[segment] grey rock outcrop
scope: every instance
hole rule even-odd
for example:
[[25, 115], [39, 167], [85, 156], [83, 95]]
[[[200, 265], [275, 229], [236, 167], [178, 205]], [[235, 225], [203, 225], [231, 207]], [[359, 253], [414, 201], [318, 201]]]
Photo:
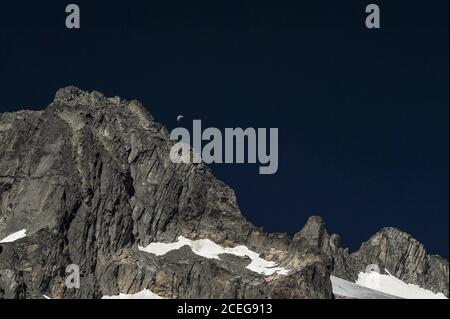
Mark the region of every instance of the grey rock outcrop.
[[294, 241], [305, 240], [312, 246], [317, 248], [331, 258], [332, 274], [336, 276], [353, 282], [357, 279], [360, 272], [364, 272], [369, 265], [377, 265], [381, 270], [386, 269], [394, 276], [408, 283], [419, 285], [436, 293], [440, 292], [448, 297], [449, 291], [449, 262], [439, 256], [427, 254], [424, 246], [410, 235], [395, 228], [387, 227], [382, 229], [361, 245], [360, 249], [352, 253], [340, 246], [340, 237], [336, 234], [329, 235], [326, 229], [325, 223], [320, 216], [312, 216], [307, 222], [303, 229], [294, 236]]
[[441, 292], [448, 297], [449, 291], [449, 265], [447, 261], [438, 256], [427, 254], [424, 246], [410, 235], [395, 228], [388, 227], [381, 230], [371, 237], [368, 241], [363, 243], [360, 249], [351, 255], [352, 262], [360, 269], [362, 265], [377, 264], [382, 269], [387, 269], [393, 275], [406, 282], [418, 285], [424, 288], [437, 292]]
[[[274, 234], [268, 235], [248, 222], [240, 213], [233, 190], [213, 177], [209, 169], [202, 164], [173, 164], [168, 155], [173, 144], [166, 129], [156, 122], [139, 102], [106, 97], [97, 92], [87, 93], [72, 86], [58, 91], [52, 103], [42, 111], [26, 111], [0, 114], [0, 239], [22, 229], [27, 229], [27, 237], [11, 243], [0, 244], [0, 287], [4, 298], [41, 298], [45, 295], [55, 298], [95, 298], [122, 293], [135, 293], [146, 288], [167, 298], [332, 298], [328, 259], [306, 249], [289, 253], [290, 240], [286, 235]], [[244, 245], [263, 255], [265, 259], [293, 267], [288, 275], [261, 275], [245, 269], [245, 262], [231, 258], [220, 260], [207, 259], [194, 254], [187, 248], [159, 257], [138, 250], [138, 246], [145, 246], [152, 242], [174, 242], [180, 235], [193, 240], [206, 238], [226, 247]], [[66, 266], [72, 264], [79, 265], [81, 273], [81, 289], [68, 289], [65, 284]]]

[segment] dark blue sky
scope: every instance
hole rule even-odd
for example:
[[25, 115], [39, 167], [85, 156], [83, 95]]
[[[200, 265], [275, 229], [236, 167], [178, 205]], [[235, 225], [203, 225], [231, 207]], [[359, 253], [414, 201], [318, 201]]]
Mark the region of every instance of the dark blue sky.
[[[186, 122], [200, 118], [205, 126], [224, 127], [278, 127], [280, 132], [280, 163], [278, 173], [272, 176], [260, 176], [256, 165], [221, 165], [213, 167], [215, 174], [234, 188], [244, 215], [264, 230], [293, 233], [301, 228], [308, 216], [320, 213], [327, 222], [329, 231], [340, 233], [344, 244], [354, 250], [382, 226], [394, 226], [405, 230], [424, 243], [429, 251], [448, 257], [449, 231], [449, 44], [448, 1], [371, 1], [381, 6], [381, 30], [367, 30], [364, 25], [366, 1], [124, 1], [121, 5], [108, 1], [30, 1], [3, 1], [0, 10], [0, 110], [40, 109], [49, 104], [57, 88], [68, 85], [141, 100], [156, 118], [170, 129], [176, 126], [176, 116], [183, 113]], [[65, 5], [72, 2], [81, 6], [81, 29], [76, 31], [65, 29]]]

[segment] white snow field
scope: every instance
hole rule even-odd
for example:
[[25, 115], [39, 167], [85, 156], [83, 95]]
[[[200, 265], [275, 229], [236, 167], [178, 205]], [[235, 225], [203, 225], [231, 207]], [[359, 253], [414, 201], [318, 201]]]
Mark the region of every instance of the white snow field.
[[358, 285], [372, 289], [388, 294], [407, 299], [447, 299], [443, 293], [436, 293], [413, 284], [408, 284], [392, 275], [386, 270], [385, 270], [387, 274], [381, 274], [377, 272], [368, 272], [370, 273], [363, 272], [359, 273], [356, 283]]
[[[134, 294], [122, 294], [111, 296], [103, 296], [102, 299], [163, 299], [163, 298], [154, 293], [147, 289], [146, 289]], [[42, 296], [46, 299], [53, 299], [45, 295]]]
[[10, 243], [20, 239], [26, 237], [26, 230], [24, 229], [22, 230], [21, 230], [12, 234], [11, 234], [5, 238], [1, 240], [0, 239], [0, 243]]
[[242, 245], [231, 248], [223, 247], [208, 239], [195, 240], [195, 241], [188, 239], [180, 235], [177, 242], [171, 243], [151, 243], [146, 247], [138, 246], [139, 250], [148, 253], [160, 256], [164, 255], [171, 251], [179, 249], [184, 246], [189, 246], [194, 253], [205, 258], [212, 259], [220, 259], [219, 254], [229, 254], [241, 257], [247, 256], [251, 259], [251, 263], [246, 268], [254, 272], [268, 276], [273, 274], [286, 275], [290, 272], [282, 267], [277, 267], [277, 263], [265, 260], [260, 257], [259, 254]]
[[356, 283], [353, 283], [343, 279], [331, 275], [331, 280], [334, 294], [345, 297], [361, 299], [448, 299], [441, 293], [433, 293], [432, 291], [424, 289], [416, 285], [406, 283], [392, 275], [386, 270], [387, 274], [381, 274], [377, 272], [363, 272], [359, 273]]
[[147, 289], [146, 289], [134, 294], [122, 294], [111, 296], [103, 296], [102, 299], [163, 299], [163, 298], [154, 293]]
[[383, 293], [382, 292], [358, 285], [349, 281], [333, 276], [330, 277], [332, 284], [333, 294], [344, 297], [359, 299], [399, 299], [399, 297], [394, 296]]

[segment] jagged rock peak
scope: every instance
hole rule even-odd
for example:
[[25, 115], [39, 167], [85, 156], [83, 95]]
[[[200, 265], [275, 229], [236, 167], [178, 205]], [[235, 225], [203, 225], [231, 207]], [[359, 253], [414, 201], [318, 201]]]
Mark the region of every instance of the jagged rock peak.
[[327, 253], [331, 250], [335, 250], [340, 248], [340, 244], [341, 240], [339, 235], [335, 234], [329, 235], [326, 228], [326, 224], [323, 218], [317, 215], [312, 215], [314, 216], [309, 217], [304, 227], [298, 232], [294, 235], [293, 240], [294, 242], [302, 240], [306, 240], [311, 246], [321, 249], [323, 252]]
[[95, 106], [99, 102], [105, 99], [105, 96], [101, 93], [96, 91], [90, 92], [84, 91], [74, 86], [70, 86], [59, 89], [56, 93], [53, 102], [53, 103], [61, 105], [72, 106], [86, 105], [87, 106]]
[[423, 244], [414, 238], [409, 234], [396, 228], [390, 227], [385, 227], [380, 230], [367, 241], [362, 244], [360, 249], [352, 254], [353, 261], [361, 267], [369, 263], [378, 264], [381, 269], [386, 269], [395, 276], [409, 283], [413, 283], [436, 292], [441, 292], [448, 296], [449, 292], [449, 262], [443, 258], [428, 254]]
[[396, 241], [401, 240], [417, 242], [419, 245], [423, 246], [422, 244], [415, 239], [409, 234], [397, 228], [393, 227], [383, 227], [369, 239], [369, 242], [377, 242], [383, 239], [383, 238], [387, 238], [391, 240], [395, 240]]
[[320, 216], [312, 216], [308, 220], [302, 230], [295, 235], [293, 241], [307, 241], [311, 246], [319, 249], [326, 255], [331, 257], [332, 273], [337, 276], [352, 281], [356, 280], [359, 273], [365, 271], [366, 267], [372, 264], [377, 264], [381, 270], [385, 269], [398, 278], [406, 282], [417, 285], [435, 292], [441, 292], [448, 297], [449, 291], [449, 262], [440, 256], [429, 255], [426, 251], [424, 245], [407, 233], [397, 228], [391, 227], [384, 227], [364, 242], [358, 250], [349, 255], [348, 250], [340, 247], [340, 238], [338, 234], [329, 235], [324, 221]]
[[[68, 86], [58, 90], [55, 95], [53, 102], [49, 105], [48, 109], [58, 112], [61, 108], [70, 110], [71, 111], [85, 111], [94, 114], [107, 112], [107, 110], [114, 112], [124, 108], [129, 110], [139, 117], [141, 124], [148, 125], [148, 122], [153, 121], [153, 117], [143, 105], [140, 101], [134, 99], [129, 101], [118, 96], [110, 97], [106, 97], [103, 93], [96, 91], [92, 91], [90, 92], [82, 90], [74, 86]], [[153, 123], [159, 126], [163, 127], [157, 123]]]
[[[291, 251], [287, 237], [266, 234], [255, 227], [241, 215], [233, 190], [215, 178], [204, 164], [172, 163], [169, 154], [173, 144], [164, 128], [153, 119], [139, 102], [106, 97], [101, 93], [83, 91], [75, 87], [66, 87], [57, 92], [52, 103], [42, 111], [0, 114], [0, 140], [2, 147], [0, 154], [0, 240], [24, 229], [27, 236], [16, 241], [1, 244], [0, 263], [0, 290], [5, 298], [41, 298], [44, 294], [53, 298], [94, 298], [122, 293], [135, 293], [147, 288], [165, 298], [331, 298], [332, 294], [328, 260], [316, 252], [298, 249]], [[234, 258], [219, 260], [198, 256], [188, 248], [176, 250], [164, 257], [144, 252], [139, 248], [154, 243], [174, 243], [180, 235], [191, 240], [205, 239], [226, 247], [245, 245], [268, 260], [282, 265], [290, 271], [285, 275], [267, 277], [246, 269], [242, 260]], [[78, 265], [83, 276], [80, 289], [65, 289], [65, 267], [72, 264]]]
[[314, 215], [309, 218], [308, 219], [304, 227], [297, 233], [293, 236], [294, 241], [300, 240], [302, 238], [306, 239], [314, 246], [321, 247], [323, 242], [323, 237], [327, 235], [325, 227], [325, 222], [321, 216]]

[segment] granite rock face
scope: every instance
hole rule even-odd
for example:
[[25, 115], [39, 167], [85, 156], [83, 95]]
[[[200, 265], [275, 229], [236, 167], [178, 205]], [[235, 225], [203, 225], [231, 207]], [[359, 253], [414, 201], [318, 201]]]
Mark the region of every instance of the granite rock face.
[[[290, 251], [290, 241], [286, 235], [265, 233], [251, 224], [241, 215], [233, 190], [215, 178], [204, 164], [173, 164], [168, 153], [173, 144], [166, 129], [154, 121], [152, 117], [138, 101], [126, 101], [119, 98], [108, 98], [97, 92], [84, 92], [72, 86], [58, 91], [52, 103], [42, 111], [26, 111], [0, 114], [0, 239], [25, 228], [28, 236], [15, 242], [0, 244], [0, 298], [40, 298], [44, 295], [54, 298], [95, 298], [122, 293], [135, 293], [146, 288], [166, 298], [332, 298], [328, 259], [307, 249]], [[138, 247], [154, 242], [174, 243], [179, 235], [191, 239], [208, 239], [225, 247], [245, 245], [265, 258], [291, 268], [290, 274], [265, 276], [248, 270], [239, 258], [207, 259], [194, 254], [187, 247], [163, 256], [157, 256], [140, 251]], [[65, 284], [66, 267], [72, 264], [78, 265], [81, 273], [80, 289], [68, 289]]]
[[449, 262], [439, 256], [427, 254], [423, 245], [408, 234], [392, 227], [387, 227], [382, 229], [361, 245], [360, 249], [352, 253], [340, 246], [340, 237], [336, 234], [329, 235], [324, 222], [320, 216], [312, 216], [307, 222], [304, 228], [294, 236], [294, 241], [303, 238], [311, 245], [315, 247], [331, 258], [332, 275], [354, 282], [358, 278], [358, 274], [365, 271], [368, 266], [376, 264], [381, 271], [385, 269], [394, 276], [408, 283], [415, 284], [423, 288], [431, 290], [436, 293], [440, 292], [449, 297]]
[[[86, 92], [74, 87], [67, 87], [58, 91], [52, 103], [42, 111], [24, 111], [0, 114], [0, 240], [25, 228], [27, 236], [13, 242], [0, 244], [0, 298], [41, 298], [45, 295], [54, 298], [100, 298], [105, 295], [130, 294], [148, 289], [164, 298], [333, 298], [330, 274], [351, 280], [370, 263], [377, 263], [402, 279], [448, 295], [448, 262], [439, 257], [427, 255], [423, 246], [406, 234], [391, 228], [383, 229], [362, 246], [360, 250], [351, 254], [340, 246], [339, 235], [328, 235], [321, 217], [311, 217], [303, 229], [291, 239], [285, 234], [267, 234], [242, 217], [233, 190], [213, 176], [204, 164], [174, 164], [168, 155], [173, 144], [166, 129], [157, 122], [139, 102], [106, 97], [97, 92]], [[287, 274], [263, 275], [247, 269], [248, 258], [225, 254], [218, 259], [205, 258], [196, 254], [187, 246], [160, 256], [141, 251], [137, 248], [157, 242], [174, 243], [180, 235], [191, 240], [208, 239], [224, 247], [244, 245], [265, 259], [289, 270]], [[66, 267], [72, 264], [80, 266], [80, 289], [70, 289], [66, 284]]]

